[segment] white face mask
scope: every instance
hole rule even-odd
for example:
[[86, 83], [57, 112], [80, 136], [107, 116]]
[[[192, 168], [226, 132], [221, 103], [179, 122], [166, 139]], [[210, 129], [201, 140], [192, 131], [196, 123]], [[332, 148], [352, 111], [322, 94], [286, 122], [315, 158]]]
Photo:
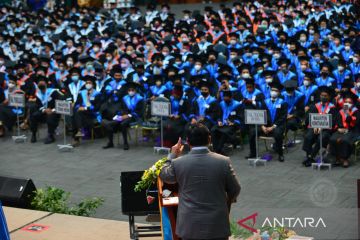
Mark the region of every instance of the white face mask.
[[280, 58], [280, 54], [275, 54], [272, 56], [276, 59], [279, 59]]
[[126, 69], [128, 66], [129, 65], [125, 63], [121, 63], [120, 65], [122, 69]]
[[353, 57], [353, 61], [354, 63], [358, 63], [359, 62], [359, 58], [357, 57]]
[[128, 55], [130, 55], [134, 52], [130, 51], [126, 51], [127, 56]]
[[360, 88], [360, 82], [357, 82], [356, 85], [357, 88]]
[[303, 81], [304, 86], [309, 86], [310, 85], [310, 81], [306, 80]]
[[230, 44], [233, 45], [234, 45], [238, 42], [235, 40], [230, 40]]
[[351, 109], [352, 108], [352, 104], [350, 103], [344, 103], [344, 109]]
[[109, 63], [112, 59], [112, 57], [106, 57], [106, 58]]
[[346, 51], [349, 51], [350, 50], [350, 46], [346, 46], [344, 47]]
[[135, 95], [135, 91], [129, 91], [128, 94], [130, 96], [134, 96]]
[[271, 98], [277, 98], [278, 96], [278, 92], [276, 91], [271, 91], [270, 94]]
[[93, 84], [86, 84], [85, 87], [87, 90], [91, 90], [93, 86], [91, 85]]
[[300, 37], [300, 41], [302, 42], [306, 42], [306, 37]]
[[247, 73], [245, 73], [241, 75], [243, 77], [241, 78], [247, 79], [251, 76]]
[[73, 62], [72, 61], [68, 61], [66, 62], [68, 66], [72, 66], [73, 64]]
[[94, 50], [93, 51], [97, 53], [97, 51], [98, 53], [100, 49], [97, 47], [92, 49]]
[[4, 61], [0, 61], [0, 66], [4, 65]]
[[338, 70], [341, 71], [345, 70], [344, 69], [344, 67], [342, 66], [338, 66]]
[[163, 56], [165, 56], [165, 57], [169, 55], [169, 52], [162, 52]]
[[194, 67], [196, 71], [199, 71], [201, 69], [201, 65], [195, 65]]
[[9, 83], [8, 86], [9, 89], [13, 89], [15, 86], [15, 84], [13, 83]]
[[189, 42], [189, 39], [187, 37], [183, 37], [182, 40], [182, 42]]
[[315, 31], [312, 29], [310, 29], [309, 32], [310, 34], [314, 34]]
[[266, 78], [265, 81], [267, 83], [271, 83], [273, 79], [271, 78]]
[[35, 42], [35, 44], [38, 48], [39, 47], [41, 46], [41, 42]]
[[305, 65], [301, 65], [301, 70], [303, 71], [307, 69], [307, 66]]
[[237, 57], [237, 55], [230, 55], [230, 59], [233, 59]]

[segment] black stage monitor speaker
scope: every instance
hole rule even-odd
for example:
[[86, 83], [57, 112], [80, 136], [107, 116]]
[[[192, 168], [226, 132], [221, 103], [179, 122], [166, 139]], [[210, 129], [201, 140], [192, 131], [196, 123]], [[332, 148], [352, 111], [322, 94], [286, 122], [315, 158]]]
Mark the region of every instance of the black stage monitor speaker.
[[34, 184], [31, 179], [26, 179], [1, 176], [0, 177], [0, 200], [3, 205], [12, 207], [25, 208], [31, 208], [31, 202], [34, 196], [34, 192], [36, 189]]
[[152, 204], [147, 203], [146, 195], [146, 191], [136, 192], [135, 193], [134, 188], [137, 182], [140, 181], [144, 171], [134, 171], [132, 172], [122, 172], [120, 180], [121, 182], [121, 188], [122, 208], [122, 212], [127, 215], [142, 216], [149, 214], [158, 214], [159, 212], [158, 196], [157, 189], [155, 185], [150, 190], [147, 194], [155, 198]]

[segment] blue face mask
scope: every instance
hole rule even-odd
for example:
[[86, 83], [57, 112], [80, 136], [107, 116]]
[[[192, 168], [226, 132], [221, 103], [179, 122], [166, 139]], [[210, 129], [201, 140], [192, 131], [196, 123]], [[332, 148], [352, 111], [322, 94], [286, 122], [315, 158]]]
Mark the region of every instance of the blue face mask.
[[76, 75], [71, 77], [72, 81], [77, 82], [79, 80], [79, 76]]
[[252, 57], [254, 59], [258, 59], [259, 55], [257, 54], [253, 54]]

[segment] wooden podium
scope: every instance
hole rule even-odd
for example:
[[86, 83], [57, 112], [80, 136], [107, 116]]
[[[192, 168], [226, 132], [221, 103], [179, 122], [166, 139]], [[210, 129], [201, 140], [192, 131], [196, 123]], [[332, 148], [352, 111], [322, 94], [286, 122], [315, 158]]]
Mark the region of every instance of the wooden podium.
[[[157, 186], [158, 184], [158, 191], [159, 207], [161, 219], [161, 226], [163, 238], [164, 240], [164, 231], [163, 220], [163, 212], [165, 208], [167, 211], [171, 226], [172, 240], [179, 240], [179, 238], [176, 234], [176, 219], [178, 203], [179, 202], [178, 195], [178, 185], [176, 184], [168, 184], [164, 183], [158, 176]], [[163, 190], [165, 190], [166, 189], [172, 192], [171, 193], [169, 197], [163, 197]]]

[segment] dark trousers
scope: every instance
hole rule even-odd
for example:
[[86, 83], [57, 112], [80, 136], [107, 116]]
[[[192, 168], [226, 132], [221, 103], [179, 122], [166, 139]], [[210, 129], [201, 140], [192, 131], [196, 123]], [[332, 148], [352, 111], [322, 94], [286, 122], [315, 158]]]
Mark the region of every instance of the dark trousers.
[[[320, 134], [316, 134], [314, 133], [314, 129], [311, 128], [307, 129], [307, 130], [304, 138], [303, 149], [306, 153], [308, 157], [314, 158], [316, 156], [320, 149]], [[326, 148], [329, 142], [332, 132], [328, 130], [322, 130], [322, 148]]]
[[297, 129], [301, 128], [301, 120], [297, 118], [290, 118], [292, 119], [288, 119], [286, 125], [287, 131], [289, 130], [294, 131], [299, 130]]
[[[284, 127], [278, 126], [272, 131], [272, 132], [266, 135], [265, 134], [261, 129], [262, 128], [258, 127], [258, 135], [261, 136], [274, 137], [275, 141], [274, 145], [274, 149], [281, 157], [283, 154], [283, 143], [284, 131]], [[250, 153], [251, 155], [255, 155], [256, 153], [256, 138], [255, 127], [250, 127], [249, 132]]]
[[113, 134], [117, 132], [117, 131], [121, 131], [122, 133], [124, 144], [128, 144], [127, 133], [128, 128], [129, 128], [131, 123], [136, 121], [135, 120], [134, 118], [128, 118], [120, 122], [116, 121], [103, 120], [103, 125], [105, 129], [106, 133], [107, 136], [110, 143], [113, 143]]
[[38, 124], [41, 123], [46, 122], [48, 127], [48, 134], [53, 135], [59, 123], [60, 115], [59, 115], [55, 113], [47, 114], [40, 111], [38, 109], [36, 106], [31, 106], [30, 109], [30, 114], [29, 121], [30, 129], [34, 135], [37, 132], [38, 128]]
[[75, 135], [79, 129], [84, 128], [92, 128], [94, 125], [95, 118], [93, 113], [89, 111], [85, 110], [87, 111], [78, 111], [74, 113], [73, 120], [73, 134]]
[[0, 121], [2, 121], [5, 126], [10, 130], [12, 129], [12, 128], [16, 123], [17, 117], [16, 119], [16, 114], [13, 112], [11, 107], [5, 106], [0, 106]]
[[107, 119], [107, 120], [111, 121], [114, 116], [117, 115], [118, 112], [121, 106], [122, 105], [118, 102], [114, 102], [108, 103], [110, 102], [105, 102], [105, 103], [101, 105], [100, 110], [101, 115], [103, 119]]
[[222, 153], [223, 148], [226, 142], [227, 143], [231, 143], [235, 144], [236, 127], [234, 126], [224, 126], [220, 127], [218, 126], [214, 126], [211, 130], [212, 142], [214, 151], [218, 153]]
[[347, 132], [349, 133], [344, 134], [337, 132], [330, 137], [329, 145], [330, 143], [330, 152], [332, 155], [342, 159], [348, 159], [351, 155], [353, 150], [353, 146], [356, 139], [359, 135], [359, 133]]

